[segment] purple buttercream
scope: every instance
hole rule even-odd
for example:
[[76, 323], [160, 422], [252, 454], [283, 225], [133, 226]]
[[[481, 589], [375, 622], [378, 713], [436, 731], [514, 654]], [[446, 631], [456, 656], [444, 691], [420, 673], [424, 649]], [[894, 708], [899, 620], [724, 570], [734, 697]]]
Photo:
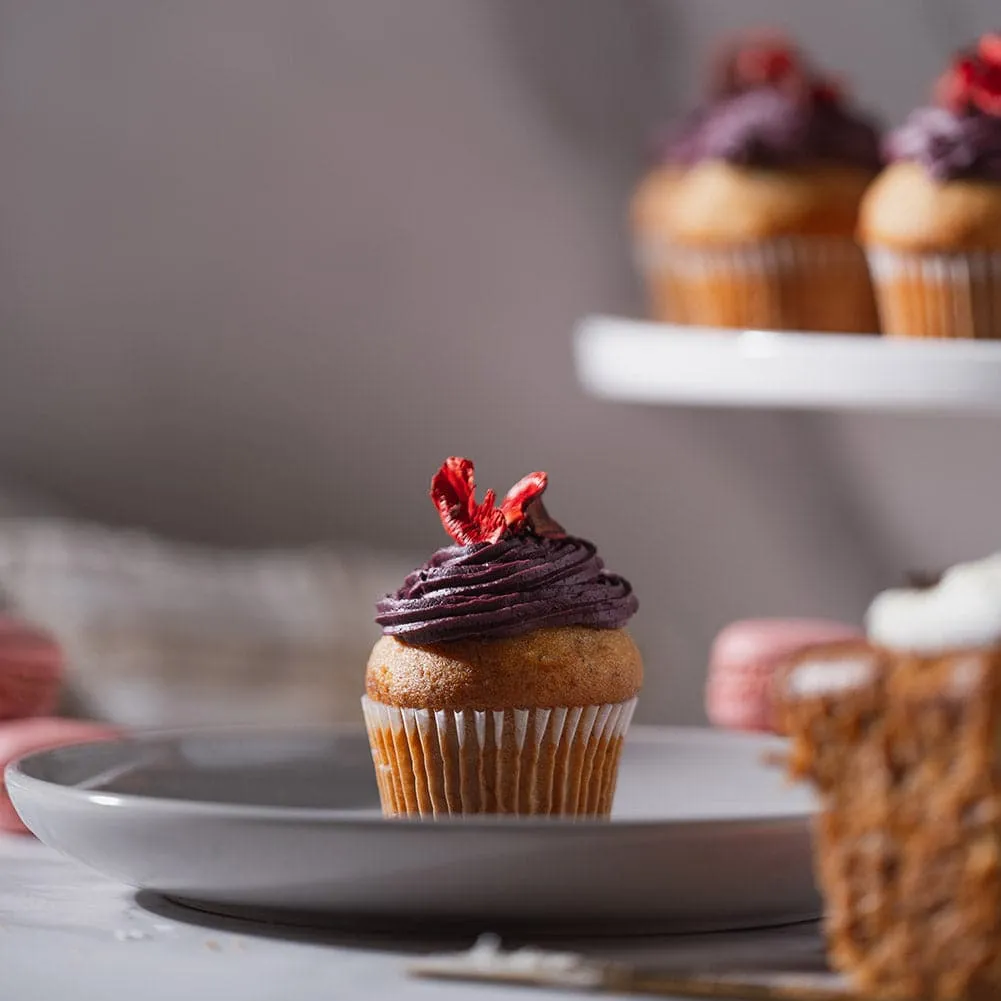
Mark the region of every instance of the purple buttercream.
[[652, 162], [681, 166], [689, 166], [701, 160], [701, 127], [712, 109], [707, 106], [696, 109], [671, 126], [655, 134], [650, 150]]
[[958, 113], [943, 108], [925, 107], [913, 112], [903, 126], [891, 133], [886, 142], [887, 158], [894, 161], [912, 161], [921, 165], [932, 178], [941, 181], [964, 178], [1001, 181], [1001, 119], [980, 112]]
[[492, 639], [516, 636], [541, 628], [571, 626], [613, 629], [623, 627], [639, 607], [628, 581], [606, 571], [593, 543], [575, 537], [543, 538], [528, 534], [504, 537], [498, 542], [443, 548], [407, 577], [401, 589], [378, 602], [376, 620], [383, 632], [410, 643], [424, 645], [474, 638]]
[[690, 116], [673, 135], [662, 143], [660, 148], [662, 161], [689, 165], [700, 161], [715, 159], [748, 166], [783, 167], [819, 161], [838, 163], [877, 171], [881, 164], [880, 143], [878, 129], [867, 119], [846, 109], [840, 102], [802, 97], [769, 87], [757, 87], [722, 99]]

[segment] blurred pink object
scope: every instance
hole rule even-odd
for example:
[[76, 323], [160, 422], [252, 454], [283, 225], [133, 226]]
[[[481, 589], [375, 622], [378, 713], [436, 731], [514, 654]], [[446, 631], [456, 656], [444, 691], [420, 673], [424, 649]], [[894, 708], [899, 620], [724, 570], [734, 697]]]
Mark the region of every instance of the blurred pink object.
[[59, 645], [44, 631], [7, 616], [0, 616], [0, 720], [19, 719], [51, 713], [55, 710], [59, 695], [63, 664], [63, 658]]
[[706, 694], [706, 709], [710, 722], [716, 726], [739, 730], [774, 731], [771, 687], [774, 670], [784, 659], [813, 646], [861, 637], [859, 628], [844, 623], [818, 619], [761, 619], [738, 621], [730, 624], [719, 633], [711, 649]]
[[[97, 723], [47, 717], [28, 719], [0, 723], [0, 776], [8, 763], [27, 754], [66, 745], [113, 739], [121, 734], [115, 728]], [[8, 798], [5, 784], [0, 779], [0, 830], [15, 833], [28, 833]]]

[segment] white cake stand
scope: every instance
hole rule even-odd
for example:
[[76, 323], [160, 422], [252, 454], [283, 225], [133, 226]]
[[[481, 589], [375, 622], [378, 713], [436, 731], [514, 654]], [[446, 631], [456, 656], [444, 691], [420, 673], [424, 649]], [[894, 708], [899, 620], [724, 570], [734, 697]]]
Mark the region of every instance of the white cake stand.
[[888, 411], [1001, 411], [1001, 342], [891, 339], [884, 337], [719, 329], [662, 324], [601, 315], [584, 318], [577, 327], [575, 342], [577, 372], [582, 385], [595, 396], [631, 402], [703, 406]]

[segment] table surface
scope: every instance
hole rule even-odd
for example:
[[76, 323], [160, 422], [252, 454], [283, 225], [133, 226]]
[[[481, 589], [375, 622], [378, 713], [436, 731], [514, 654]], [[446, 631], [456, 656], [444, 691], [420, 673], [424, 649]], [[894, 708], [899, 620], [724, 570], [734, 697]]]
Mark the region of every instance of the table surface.
[[[590, 995], [488, 985], [453, 984], [418, 980], [407, 975], [407, 961], [415, 955], [466, 948], [471, 940], [435, 939], [433, 927], [422, 940], [351, 930], [305, 931], [210, 917], [140, 894], [63, 857], [30, 838], [0, 835], [0, 966], [4, 999], [101, 1001], [177, 1001], [187, 991], [217, 1001], [331, 1001], [366, 998], [399, 1001], [466, 999], [485, 1001], [583, 998]], [[815, 925], [775, 930], [699, 936], [604, 937], [576, 943], [551, 943], [553, 947], [678, 968], [816, 970], [822, 967], [822, 949]]]

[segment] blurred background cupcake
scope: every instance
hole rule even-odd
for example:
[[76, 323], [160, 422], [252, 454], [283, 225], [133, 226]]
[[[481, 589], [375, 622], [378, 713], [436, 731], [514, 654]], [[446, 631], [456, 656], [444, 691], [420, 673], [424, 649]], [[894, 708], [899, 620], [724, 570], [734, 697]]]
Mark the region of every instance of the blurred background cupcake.
[[937, 84], [935, 105], [918, 109], [886, 142], [889, 165], [865, 197], [861, 214], [859, 235], [867, 248], [884, 332], [902, 337], [1001, 339], [1001, 34], [984, 35], [975, 49], [961, 53]]
[[[711, 102], [684, 126], [666, 161], [682, 174], [668, 186], [668, 205], [661, 216], [666, 250], [657, 260], [661, 269], [670, 272], [671, 315], [693, 324], [725, 327], [871, 333], [877, 326], [875, 304], [864, 256], [855, 240], [859, 202], [880, 166], [879, 134], [872, 121], [850, 108], [838, 84], [814, 71], [799, 51], [780, 35], [759, 34], [746, 37], [723, 53], [715, 69]], [[655, 183], [648, 176], [634, 206], [634, 221], [653, 219], [646, 191]]]
[[675, 273], [671, 266], [670, 208], [686, 171], [696, 158], [699, 129], [706, 111], [700, 107], [678, 125], [658, 135], [651, 145], [651, 166], [635, 189], [630, 204], [630, 216], [635, 262], [644, 283], [649, 317], [660, 322], [685, 323], [682, 296], [674, 289]]

